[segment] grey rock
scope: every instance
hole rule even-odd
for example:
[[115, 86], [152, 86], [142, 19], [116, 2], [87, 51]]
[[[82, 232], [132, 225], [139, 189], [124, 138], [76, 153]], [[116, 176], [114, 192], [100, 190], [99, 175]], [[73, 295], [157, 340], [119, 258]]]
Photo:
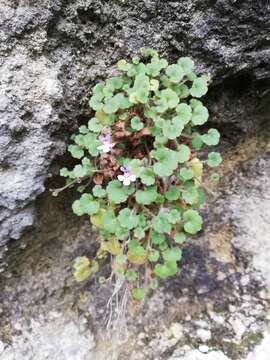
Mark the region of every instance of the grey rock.
[[17, 324], [17, 328], [20, 330], [21, 336], [14, 337], [12, 346], [2, 344], [2, 352], [0, 346], [0, 360], [13, 360], [17, 359], [26, 360], [32, 359], [41, 360], [51, 359], [58, 360], [86, 360], [91, 359], [93, 350], [95, 345], [94, 337], [89, 330], [80, 331], [80, 324], [76, 323], [70, 319], [66, 319], [59, 313], [50, 314], [45, 323], [44, 319], [34, 320], [31, 323], [31, 331], [26, 324]]
[[211, 332], [210, 330], [202, 329], [202, 328], [197, 330], [197, 335], [202, 342], [206, 342], [210, 340], [211, 340]]
[[182, 356], [177, 357], [179, 356], [173, 357], [175, 356], [170, 357], [169, 360], [231, 360], [226, 355], [221, 352], [217, 351], [212, 351], [206, 354], [203, 353], [198, 350], [191, 350], [184, 355]]
[[[270, 265], [269, 261], [270, 251], [269, 237], [270, 229], [270, 225], [269, 221], [270, 215], [270, 199], [269, 195], [270, 175], [270, 169], [269, 152], [260, 161], [260, 170], [258, 174], [258, 167], [254, 166], [254, 172], [257, 172], [256, 178], [251, 179], [250, 176], [246, 176], [244, 171], [241, 175], [241, 190], [230, 197], [229, 201], [231, 210], [232, 210], [236, 229], [237, 229], [235, 238], [233, 240], [235, 245], [240, 248], [252, 253], [253, 255], [252, 261], [255, 268], [261, 272], [270, 287]], [[237, 186], [239, 188], [239, 182]], [[244, 280], [246, 283], [246, 278]]]

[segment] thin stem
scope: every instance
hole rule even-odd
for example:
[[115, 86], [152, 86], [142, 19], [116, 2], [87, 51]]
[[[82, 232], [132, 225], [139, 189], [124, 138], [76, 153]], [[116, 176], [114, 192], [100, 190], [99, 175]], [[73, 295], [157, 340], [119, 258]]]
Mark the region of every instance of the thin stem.
[[60, 188], [54, 189], [50, 189], [51, 192], [54, 192], [58, 194], [59, 193], [67, 188], [68, 188], [78, 181], [77, 177], [76, 179], [75, 179], [69, 183], [64, 186]]

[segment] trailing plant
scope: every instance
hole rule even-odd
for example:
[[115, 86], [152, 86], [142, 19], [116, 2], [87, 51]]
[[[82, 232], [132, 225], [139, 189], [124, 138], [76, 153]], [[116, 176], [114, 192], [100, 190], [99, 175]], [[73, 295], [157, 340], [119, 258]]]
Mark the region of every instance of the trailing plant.
[[[81, 126], [78, 133], [72, 137], [74, 142], [68, 149], [72, 156], [80, 162], [71, 171], [66, 168], [61, 169], [61, 176], [66, 178], [66, 187], [78, 186], [77, 191], [82, 194], [72, 205], [73, 212], [79, 216], [89, 216], [93, 229], [97, 232], [100, 245], [95, 257], [90, 259], [84, 256], [76, 259], [74, 266], [76, 281], [83, 281], [98, 270], [100, 261], [109, 254], [111, 258], [113, 274], [127, 283], [134, 299], [141, 300], [148, 288], [155, 289], [160, 281], [176, 274], [182, 255], [182, 246], [189, 236], [196, 235], [202, 228], [203, 220], [198, 211], [204, 199], [203, 170], [209, 174], [208, 167], [217, 167], [222, 161], [219, 152], [210, 152], [205, 160], [200, 159], [203, 145], [214, 146], [218, 144], [221, 134], [215, 129], [211, 128], [202, 135], [197, 128], [205, 124], [209, 118], [208, 110], [199, 99], [207, 93], [209, 77], [205, 75], [197, 76], [194, 72], [194, 62], [188, 57], [181, 57], [176, 64], [169, 65], [166, 59], [160, 58], [157, 52], [151, 49], [141, 49], [141, 56], [133, 58], [131, 63], [121, 59], [117, 64], [120, 74], [96, 85], [89, 103], [95, 114], [86, 125]], [[212, 181], [218, 180], [218, 174], [212, 174]], [[55, 196], [62, 189], [54, 190]]]

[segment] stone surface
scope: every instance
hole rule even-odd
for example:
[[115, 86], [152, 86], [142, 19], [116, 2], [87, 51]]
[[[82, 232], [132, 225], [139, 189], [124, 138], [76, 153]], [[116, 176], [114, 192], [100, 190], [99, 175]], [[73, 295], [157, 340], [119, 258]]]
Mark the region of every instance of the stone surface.
[[172, 356], [169, 360], [230, 360], [229, 358], [222, 353], [217, 351], [211, 351], [210, 353], [206, 354], [201, 353], [199, 350], [192, 350], [183, 356], [177, 357]]
[[80, 323], [66, 319], [59, 313], [49, 313], [45, 319], [32, 320], [30, 324], [16, 324], [16, 328], [23, 334], [13, 338], [13, 347], [7, 347], [1, 352], [0, 348], [0, 360], [13, 360], [15, 359], [26, 360], [34, 359], [39, 360], [53, 359], [56, 360], [84, 360], [91, 359], [91, 353], [95, 345], [91, 332], [86, 328], [87, 322], [86, 320], [80, 319]]
[[96, 0], [48, 0], [26, 1], [2, 0], [0, 4], [0, 113], [0, 167], [0, 253], [4, 253], [8, 239], [18, 239], [24, 230], [35, 224], [35, 198], [44, 191], [44, 183], [51, 173], [51, 164], [64, 150], [64, 141], [79, 122], [88, 117], [87, 104], [90, 87], [97, 81], [112, 73], [112, 65], [121, 57], [136, 53], [141, 46], [152, 46], [173, 59], [181, 55], [191, 55], [197, 63], [197, 70], [210, 72], [214, 83], [222, 84], [209, 97], [212, 119], [218, 123], [230, 123], [246, 131], [254, 122], [254, 113], [256, 109], [256, 121], [260, 121], [257, 107], [268, 95], [265, 82], [269, 77], [269, 4], [251, 0], [243, 2], [227, 0], [211, 1], [190, 0], [180, 1], [142, 1], [130, 2], [123, 0], [106, 1]]

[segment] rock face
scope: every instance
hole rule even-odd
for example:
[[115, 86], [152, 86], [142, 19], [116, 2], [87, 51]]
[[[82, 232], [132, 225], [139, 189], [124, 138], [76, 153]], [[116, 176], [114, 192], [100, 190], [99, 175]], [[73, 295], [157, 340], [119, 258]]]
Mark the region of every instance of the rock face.
[[[266, 97], [264, 81], [270, 77], [269, 58], [269, 6], [263, 1], [235, 1], [227, 0], [207, 1], [191, 0], [166, 2], [155, 0], [130, 2], [123, 0], [108, 1], [94, 0], [48, 0], [26, 1], [2, 0], [0, 4], [0, 143], [0, 254], [4, 251], [9, 240], [19, 238], [23, 231], [35, 224], [35, 198], [44, 191], [44, 183], [51, 173], [51, 164], [58, 155], [63, 154], [67, 137], [80, 121], [88, 116], [87, 103], [90, 86], [113, 71], [112, 65], [121, 57], [136, 53], [141, 46], [152, 46], [174, 59], [182, 54], [192, 56], [198, 65], [198, 71], [210, 71], [214, 83], [223, 83], [218, 91], [221, 95], [217, 101], [213, 93], [212, 119], [219, 123], [232, 123], [245, 130], [254, 124], [254, 112], [260, 97]], [[241, 99], [241, 90], [246, 95]]]

